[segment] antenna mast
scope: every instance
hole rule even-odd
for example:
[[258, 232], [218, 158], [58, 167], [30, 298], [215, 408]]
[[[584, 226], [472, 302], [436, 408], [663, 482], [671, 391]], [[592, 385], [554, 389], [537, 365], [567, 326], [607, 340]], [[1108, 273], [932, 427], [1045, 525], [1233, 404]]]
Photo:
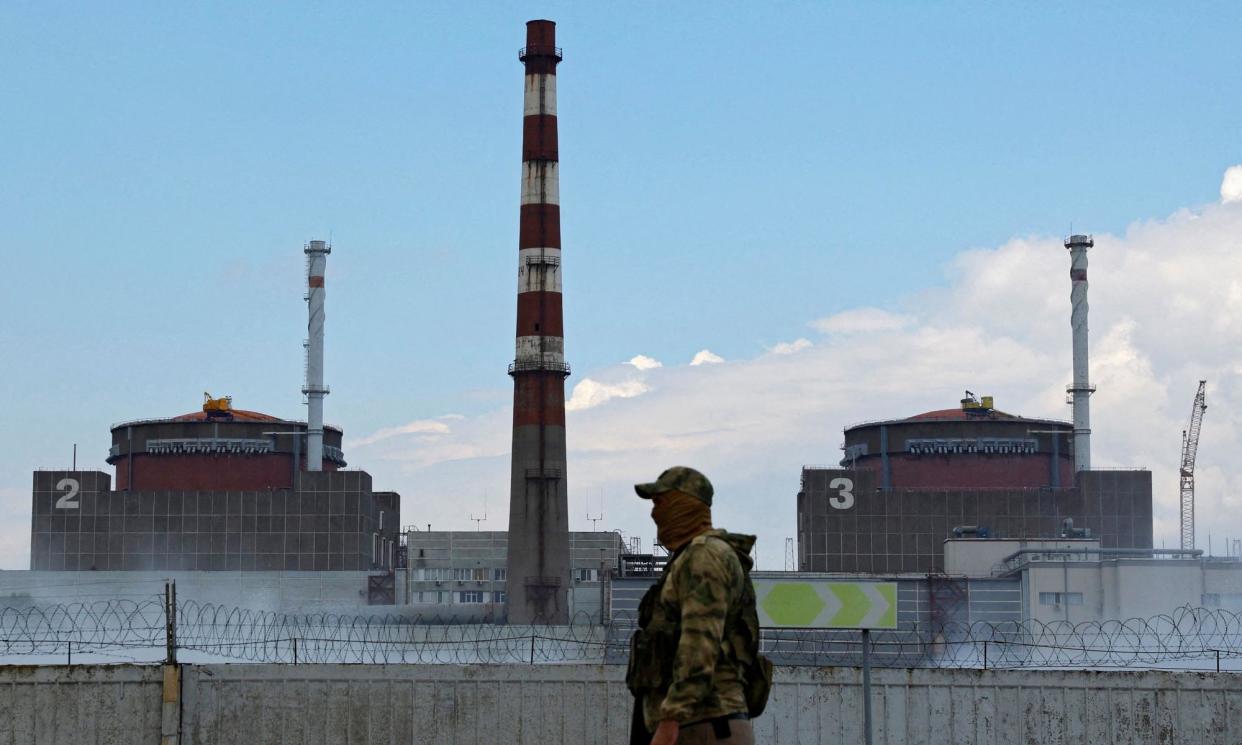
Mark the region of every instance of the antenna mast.
[[470, 518], [471, 520], [476, 522], [476, 532], [481, 531], [481, 522], [486, 521], [487, 519], [487, 491], [485, 490], [484, 494], [483, 509], [483, 513], [482, 517], [476, 517], [472, 511]]
[[601, 502], [600, 511], [597, 516], [592, 516], [589, 507], [589, 492], [587, 498], [588, 504], [585, 518], [592, 523], [592, 532], [597, 532], [597, 524], [604, 518], [603, 509], [603, 504], [602, 487], [601, 490]]
[[1200, 380], [1194, 401], [1188, 428], [1183, 433], [1183, 442], [1180, 471], [1181, 550], [1192, 550], [1195, 546], [1194, 504], [1194, 471], [1203, 415], [1206, 409], [1205, 398], [1205, 381]]

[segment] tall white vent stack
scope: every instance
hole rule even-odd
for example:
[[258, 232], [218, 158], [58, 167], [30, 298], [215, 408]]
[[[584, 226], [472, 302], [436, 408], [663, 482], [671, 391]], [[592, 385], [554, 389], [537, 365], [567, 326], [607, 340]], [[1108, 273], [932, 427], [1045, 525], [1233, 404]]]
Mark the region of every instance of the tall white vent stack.
[[303, 392], [307, 397], [308, 411], [307, 444], [307, 471], [321, 471], [323, 460], [323, 398], [330, 392], [324, 382], [323, 357], [324, 353], [325, 295], [324, 279], [327, 255], [331, 252], [331, 247], [323, 240], [312, 240], [306, 245], [308, 284], [307, 300], [308, 304], [308, 328], [306, 380]]
[[1073, 415], [1075, 471], [1091, 470], [1091, 436], [1089, 398], [1096, 388], [1089, 383], [1088, 324], [1088, 304], [1087, 251], [1094, 246], [1093, 237], [1076, 233], [1065, 240], [1064, 245], [1070, 251], [1071, 263], [1070, 274], [1072, 286], [1071, 295], [1072, 312], [1071, 321], [1073, 336], [1073, 383], [1066, 388], [1072, 399]]

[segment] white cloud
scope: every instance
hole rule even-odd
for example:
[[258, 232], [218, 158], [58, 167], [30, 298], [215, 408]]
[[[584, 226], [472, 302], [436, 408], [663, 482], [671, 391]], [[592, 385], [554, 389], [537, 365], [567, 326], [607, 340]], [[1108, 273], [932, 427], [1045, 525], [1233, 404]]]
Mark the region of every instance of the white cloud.
[[891, 313], [877, 308], [860, 308], [841, 312], [828, 317], [812, 321], [810, 325], [823, 333], [832, 334], [870, 333], [899, 330], [912, 324], [914, 320], [910, 317]]
[[724, 358], [712, 352], [708, 349], [703, 349], [696, 353], [689, 365], [694, 366], [698, 366], [708, 364], [717, 364], [725, 362]]
[[791, 342], [782, 342], [775, 345], [769, 350], [771, 353], [779, 355], [790, 355], [805, 350], [813, 345], [808, 339], [803, 338], [799, 338]]
[[1242, 165], [1235, 165], [1226, 169], [1221, 182], [1220, 193], [1222, 203], [1232, 203], [1242, 201]]
[[[963, 251], [946, 269], [949, 285], [901, 299], [902, 314], [860, 307], [811, 322], [825, 336], [814, 343], [796, 340], [770, 352], [726, 364], [705, 348], [689, 364], [643, 369], [631, 363], [596, 371], [575, 385], [567, 407], [572, 526], [581, 529], [587, 495], [594, 511], [603, 498], [605, 526], [651, 538], [645, 506], [632, 497], [632, 485], [677, 462], [701, 467], [717, 484], [717, 523], [758, 534], [761, 566], [782, 566], [784, 538], [795, 535], [795, 498], [801, 465], [837, 461], [842, 428], [853, 421], [902, 416], [955, 405], [964, 388], [995, 397], [1002, 410], [1033, 416], [1068, 419], [1063, 390], [1071, 378], [1068, 257], [1059, 237], [1014, 239], [992, 249]], [[1090, 259], [1092, 381], [1100, 387], [1093, 399], [1094, 461], [1099, 466], [1145, 466], [1154, 470], [1156, 542], [1176, 545], [1179, 440], [1199, 378], [1210, 380], [1197, 479], [1203, 543], [1210, 524], [1219, 552], [1223, 536], [1242, 537], [1242, 471], [1230, 457], [1242, 447], [1242, 297], [1241, 205], [1216, 204], [1133, 225], [1122, 236], [1098, 235]], [[403, 490], [411, 520], [469, 529], [456, 491], [467, 483], [491, 489], [495, 525], [503, 526], [507, 490], [510, 412], [499, 410], [460, 422], [430, 445], [394, 438], [377, 469], [375, 482]], [[390, 465], [401, 469], [386, 479], [379, 473]]]
[[347, 443], [349, 447], [356, 448], [365, 447], [400, 436], [413, 434], [436, 435], [449, 434], [450, 428], [444, 421], [464, 419], [461, 415], [450, 414], [431, 420], [426, 419], [413, 421], [406, 424], [394, 427], [381, 429], [372, 434]]
[[631, 380], [613, 384], [600, 382], [589, 378], [585, 378], [574, 386], [571, 397], [566, 403], [566, 411], [580, 411], [598, 406], [614, 398], [632, 398], [646, 393], [649, 389], [646, 384], [638, 380]]
[[642, 371], [664, 367], [661, 362], [651, 357], [639, 354], [633, 357], [626, 363]]

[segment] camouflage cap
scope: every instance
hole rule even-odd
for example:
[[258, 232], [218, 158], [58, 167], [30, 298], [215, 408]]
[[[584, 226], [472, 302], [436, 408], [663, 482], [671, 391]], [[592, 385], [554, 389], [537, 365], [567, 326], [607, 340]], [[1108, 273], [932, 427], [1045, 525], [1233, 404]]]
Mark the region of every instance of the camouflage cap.
[[700, 472], [690, 467], [674, 466], [661, 473], [655, 482], [635, 484], [635, 492], [644, 499], [650, 499], [659, 494], [674, 490], [680, 491], [695, 497], [711, 506], [714, 490], [709, 480]]

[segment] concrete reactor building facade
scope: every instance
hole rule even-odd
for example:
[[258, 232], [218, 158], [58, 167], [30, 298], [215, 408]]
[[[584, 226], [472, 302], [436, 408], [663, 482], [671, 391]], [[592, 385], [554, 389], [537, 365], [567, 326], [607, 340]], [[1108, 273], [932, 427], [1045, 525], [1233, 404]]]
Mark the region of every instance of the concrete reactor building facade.
[[342, 471], [341, 430], [327, 427], [322, 470], [309, 471], [301, 454], [308, 424], [246, 411], [233, 412], [215, 399], [204, 412], [116, 425], [113, 429], [113, 446], [109, 460], [117, 469], [117, 489], [112, 491], [110, 474], [100, 471], [34, 471], [31, 549], [32, 570], [275, 570], [316, 571], [384, 569], [393, 567], [400, 523], [400, 497], [394, 492], [373, 492], [370, 475], [361, 471]]
[[1025, 538], [1095, 536], [1105, 548], [1151, 548], [1153, 539], [1151, 472], [1144, 470], [1074, 471], [1074, 426], [1067, 422], [1019, 417], [996, 410], [988, 396], [979, 401], [968, 395], [960, 408], [929, 412], [908, 418], [868, 423], [847, 428], [840, 468], [804, 466], [797, 501], [799, 571], [882, 573], [924, 573], [944, 571], [943, 541], [962, 535]]

